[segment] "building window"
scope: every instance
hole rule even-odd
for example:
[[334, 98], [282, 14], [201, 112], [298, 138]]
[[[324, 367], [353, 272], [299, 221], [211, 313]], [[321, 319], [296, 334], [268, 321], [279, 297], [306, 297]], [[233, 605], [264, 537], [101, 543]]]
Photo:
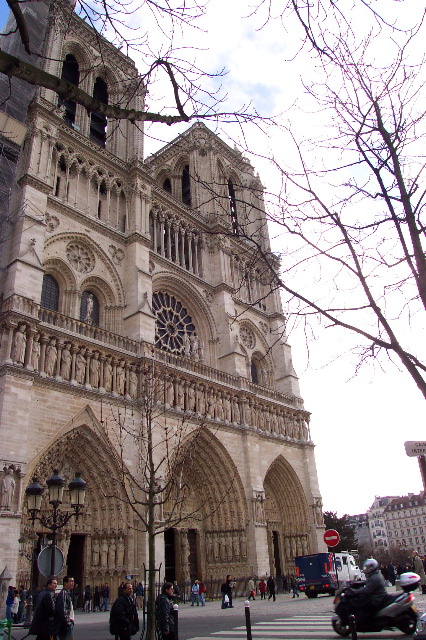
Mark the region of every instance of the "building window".
[[59, 287], [58, 283], [54, 277], [49, 274], [45, 274], [43, 277], [43, 280], [41, 296], [41, 306], [54, 311], [58, 311], [59, 307]]
[[233, 234], [237, 236], [239, 235], [239, 229], [238, 224], [236, 202], [235, 191], [233, 183], [231, 179], [229, 179], [227, 184], [228, 188], [228, 194], [230, 210], [232, 229]]
[[80, 319], [81, 321], [95, 326], [99, 326], [99, 302], [96, 296], [90, 291], [85, 290], [81, 296], [80, 313]]
[[[78, 87], [79, 83], [79, 66], [77, 60], [72, 54], [68, 54], [63, 62], [61, 77], [61, 79], [66, 81]], [[75, 101], [65, 100], [58, 98], [58, 107], [65, 105], [65, 111], [64, 120], [68, 125], [73, 125], [75, 121], [76, 109], [76, 105]]]
[[182, 200], [186, 205], [191, 206], [191, 189], [190, 178], [189, 165], [185, 165], [183, 169], [182, 176]]
[[255, 361], [251, 359], [251, 365], [250, 369], [251, 373], [251, 381], [255, 384], [259, 384], [259, 374], [257, 365]]
[[161, 349], [172, 353], [184, 355], [188, 357], [199, 358], [201, 345], [196, 333], [192, 319], [187, 310], [175, 297], [165, 292], [157, 292], [153, 294], [152, 303], [153, 311], [156, 317], [156, 325], [155, 346]]
[[169, 178], [166, 178], [163, 183], [163, 189], [169, 193], [172, 193], [172, 187], [171, 182]]
[[[107, 124], [107, 120], [106, 116], [100, 113], [94, 113], [91, 114], [90, 133], [90, 140], [102, 147], [106, 147]], [[93, 97], [97, 100], [107, 105], [108, 103], [108, 91], [106, 82], [101, 77], [96, 78], [93, 94]]]

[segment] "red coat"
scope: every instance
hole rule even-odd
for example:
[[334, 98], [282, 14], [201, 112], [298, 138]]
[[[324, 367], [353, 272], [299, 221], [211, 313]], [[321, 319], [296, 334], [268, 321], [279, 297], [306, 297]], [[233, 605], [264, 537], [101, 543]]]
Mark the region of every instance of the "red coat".
[[259, 591], [262, 593], [266, 593], [267, 587], [267, 586], [264, 580], [261, 580], [258, 585]]

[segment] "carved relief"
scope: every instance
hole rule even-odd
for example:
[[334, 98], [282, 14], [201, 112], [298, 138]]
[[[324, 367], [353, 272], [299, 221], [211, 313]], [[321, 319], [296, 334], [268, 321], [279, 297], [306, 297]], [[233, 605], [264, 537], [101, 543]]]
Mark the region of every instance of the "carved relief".
[[89, 273], [94, 269], [95, 263], [95, 259], [93, 253], [88, 247], [76, 242], [68, 243], [66, 250], [67, 259], [75, 270], [81, 273]]

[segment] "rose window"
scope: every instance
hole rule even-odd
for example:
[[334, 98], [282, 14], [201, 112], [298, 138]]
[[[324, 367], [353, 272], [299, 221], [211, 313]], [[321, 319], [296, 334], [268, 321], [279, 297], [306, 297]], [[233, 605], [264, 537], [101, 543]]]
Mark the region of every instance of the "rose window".
[[86, 247], [78, 243], [69, 243], [66, 249], [66, 255], [70, 263], [74, 268], [76, 270], [82, 273], [87, 273], [93, 270], [95, 262], [94, 257], [91, 251]]
[[156, 318], [156, 325], [155, 346], [164, 350], [174, 353], [188, 356], [192, 354], [192, 349], [196, 335], [195, 329], [192, 319], [187, 310], [174, 296], [164, 292], [157, 292], [153, 294], [152, 308]]

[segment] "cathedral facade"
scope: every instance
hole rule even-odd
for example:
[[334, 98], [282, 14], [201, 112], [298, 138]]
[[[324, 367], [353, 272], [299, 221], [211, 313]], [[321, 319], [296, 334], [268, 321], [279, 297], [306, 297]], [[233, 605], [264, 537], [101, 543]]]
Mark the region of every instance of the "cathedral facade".
[[[16, 82], [11, 100], [3, 104], [2, 173], [10, 178], [2, 188], [0, 359], [0, 558], [17, 582], [28, 582], [31, 569], [27, 544], [18, 541], [35, 530], [40, 550], [47, 531], [27, 519], [24, 490], [34, 476], [43, 484], [55, 467], [68, 482], [78, 470], [88, 484], [85, 510], [79, 520], [71, 519], [59, 537], [66, 569], [74, 574], [80, 584], [115, 584], [129, 574], [141, 580], [147, 560], [147, 538], [117, 481], [123, 469], [136, 478], [140, 472], [140, 450], [131, 438], [117, 445], [117, 424], [127, 432], [145, 420], [146, 394], [155, 387], [154, 458], [164, 456], [164, 433], [183, 433], [187, 442], [198, 433], [191, 466], [181, 468], [188, 488], [184, 507], [190, 516], [163, 528], [155, 540], [156, 566], [171, 580], [272, 573], [278, 575], [292, 570], [295, 556], [324, 550], [321, 502], [309, 425], [285, 333], [285, 321], [278, 291], [274, 291], [254, 244], [271, 258], [261, 184], [249, 161], [199, 122], [149, 158], [143, 156], [143, 130], [129, 122], [108, 121], [100, 114], [88, 114], [81, 106], [61, 101], [49, 90], [31, 91]], [[46, 25], [36, 31], [46, 70], [77, 84], [100, 100], [143, 109], [144, 97], [134, 62], [95, 33], [65, 2], [36, 2], [24, 7], [29, 24]], [[24, 127], [25, 139], [21, 146], [6, 132]], [[156, 515], [159, 528], [174, 505], [166, 504]], [[167, 480], [167, 473], [159, 466], [159, 482]]]

